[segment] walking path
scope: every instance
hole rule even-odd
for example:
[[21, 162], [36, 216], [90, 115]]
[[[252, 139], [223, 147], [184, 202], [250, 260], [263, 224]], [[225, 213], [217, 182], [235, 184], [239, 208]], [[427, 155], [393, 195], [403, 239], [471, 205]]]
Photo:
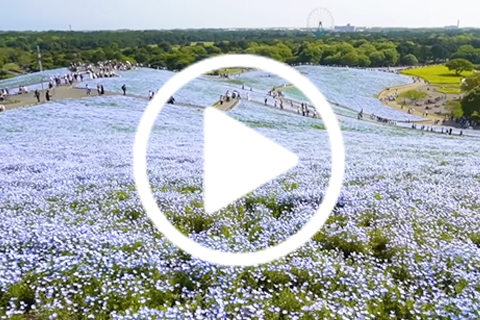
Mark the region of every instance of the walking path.
[[231, 98], [227, 101], [222, 95], [222, 98], [214, 104], [212, 106], [220, 110], [225, 111], [229, 111], [236, 107], [240, 102], [241, 101], [240, 98]]
[[[0, 102], [8, 110], [33, 106], [48, 103], [46, 100], [46, 93], [47, 89], [43, 90], [38, 90], [40, 93], [40, 102], [37, 101], [33, 91], [26, 94], [16, 95], [9, 96], [9, 101], [5, 102]], [[62, 85], [50, 90], [51, 97], [50, 102], [60, 101], [66, 99], [80, 99], [82, 98], [99, 96], [96, 90], [92, 90], [90, 95], [87, 95], [87, 90], [84, 88], [76, 88], [72, 86]], [[148, 97], [128, 93], [124, 96], [148, 100]], [[105, 91], [104, 96], [123, 95], [122, 93], [107, 91]], [[190, 104], [176, 102], [176, 104], [188, 107], [203, 108], [203, 107]]]
[[[408, 113], [409, 108], [414, 110], [413, 114], [418, 113], [427, 120], [423, 121], [415, 121], [415, 123], [426, 124], [434, 124], [435, 121], [440, 119], [441, 120], [445, 119], [445, 116], [435, 114], [433, 109], [426, 116], [425, 111], [425, 106], [406, 105], [402, 107], [402, 105], [395, 100], [391, 101], [388, 100], [388, 97], [394, 95], [399, 95], [404, 92], [411, 90], [423, 91], [431, 93], [435, 92], [435, 87], [427, 84], [423, 82], [415, 82], [409, 84], [388, 88], [381, 92], [378, 97], [384, 105], [401, 112]], [[437, 93], [436, 97], [444, 94]], [[418, 109], [423, 108], [423, 111]]]

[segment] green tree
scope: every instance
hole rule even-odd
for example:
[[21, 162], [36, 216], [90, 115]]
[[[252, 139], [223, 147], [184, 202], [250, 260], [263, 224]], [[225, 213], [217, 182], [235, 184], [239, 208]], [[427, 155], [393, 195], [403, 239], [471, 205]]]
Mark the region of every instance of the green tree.
[[406, 41], [401, 43], [396, 47], [397, 52], [402, 56], [405, 56], [409, 54], [414, 54], [415, 52], [415, 47], [416, 47], [415, 43], [414, 43], [410, 41]]
[[466, 116], [470, 116], [475, 112], [480, 113], [480, 87], [475, 87], [474, 89], [469, 91], [463, 98], [461, 101], [462, 110]]
[[309, 43], [308, 43], [304, 45], [303, 45], [297, 59], [298, 62], [302, 63], [306, 63], [310, 62], [316, 64], [320, 63], [322, 56], [323, 52], [321, 46]]
[[462, 91], [467, 92], [475, 88], [476, 87], [480, 86], [480, 73], [477, 72], [472, 75], [465, 78], [464, 81], [461, 86]]
[[438, 44], [433, 45], [431, 49], [432, 55], [435, 61], [442, 60], [448, 58], [448, 52], [446, 48], [441, 44], [436, 43]]
[[376, 52], [377, 51], [375, 47], [370, 43], [364, 43], [366, 44], [362, 44], [359, 48], [358, 46], [357, 52], [358, 51], [368, 56], [374, 52]]
[[372, 52], [369, 56], [369, 58], [373, 67], [377, 67], [384, 66], [385, 64], [385, 55], [383, 51], [374, 51], [376, 52]]
[[470, 119], [477, 122], [480, 121], [480, 112], [474, 111], [470, 117]]
[[474, 65], [469, 61], [465, 59], [453, 59], [446, 63], [447, 68], [451, 71], [455, 71], [456, 75], [460, 75], [462, 72], [466, 71], [470, 71], [474, 70]]
[[396, 65], [400, 57], [399, 53], [394, 49], [392, 48], [388, 49], [386, 49], [382, 50], [383, 53], [385, 57], [384, 64], [386, 64], [388, 66], [392, 66]]
[[366, 67], [370, 66], [371, 62], [367, 55], [366, 55], [362, 53], [358, 54], [358, 66], [362, 67]]
[[353, 52], [350, 52], [341, 57], [340, 61], [341, 65], [352, 66], [358, 66], [359, 62], [359, 58], [357, 53], [355, 51], [351, 51]]
[[401, 63], [404, 65], [410, 66], [414, 66], [418, 64], [418, 60], [414, 54], [407, 54], [401, 58]]
[[337, 53], [326, 57], [325, 56], [324, 63], [324, 64], [329, 65], [337, 65], [341, 64], [341, 57], [342, 57], [340, 52]]
[[416, 90], [409, 90], [404, 92], [403, 92], [399, 95], [399, 99], [400, 98], [408, 99], [412, 101], [416, 101], [419, 99], [425, 98], [427, 95], [425, 92]]
[[462, 109], [461, 102], [459, 101], [447, 101], [446, 106], [446, 110], [451, 112], [452, 116], [456, 118], [458, 118], [462, 117], [464, 113]]
[[480, 49], [476, 49], [471, 45], [463, 45], [458, 48], [458, 50], [449, 58], [452, 59], [464, 59], [469, 61], [472, 63], [480, 63]]

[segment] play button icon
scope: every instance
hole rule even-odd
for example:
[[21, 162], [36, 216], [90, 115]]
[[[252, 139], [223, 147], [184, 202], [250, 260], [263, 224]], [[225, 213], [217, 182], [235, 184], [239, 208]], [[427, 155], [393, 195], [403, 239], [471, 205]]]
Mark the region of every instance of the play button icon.
[[207, 107], [204, 113], [204, 208], [207, 213], [212, 213], [223, 208], [292, 168], [298, 164], [298, 156], [263, 136], [245, 125], [231, 118], [224, 113], [212, 107]]
[[[345, 158], [342, 134], [336, 117], [327, 100], [311, 82], [290, 66], [269, 58], [258, 56], [241, 54], [239, 55], [222, 55], [200, 61], [186, 68], [166, 82], [146, 108], [138, 126], [133, 153], [133, 171], [139, 196], [147, 214], [157, 229], [172, 243], [193, 257], [214, 264], [233, 266], [254, 266], [271, 262], [281, 258], [293, 252], [311, 239], [323, 225], [335, 207], [343, 185], [344, 165]], [[212, 249], [210, 233], [203, 234], [209, 238], [200, 237], [200, 241], [208, 240], [208, 245], [197, 242], [198, 237], [184, 234], [170, 221], [165, 213], [161, 211], [153, 192], [147, 168], [147, 152], [150, 133], [155, 123], [157, 116], [170, 97], [192, 80], [213, 70], [219, 70], [232, 67], [258, 69], [280, 76], [304, 93], [314, 105], [327, 129], [330, 140], [332, 169], [327, 190], [317, 211], [299, 231], [284, 241], [274, 246], [250, 252], [236, 252], [235, 247], [225, 251]], [[294, 167], [298, 162], [297, 156], [235, 120], [217, 109], [208, 106], [204, 111], [204, 202], [204, 209], [210, 213], [217, 211]], [[190, 214], [179, 210], [178, 214]]]

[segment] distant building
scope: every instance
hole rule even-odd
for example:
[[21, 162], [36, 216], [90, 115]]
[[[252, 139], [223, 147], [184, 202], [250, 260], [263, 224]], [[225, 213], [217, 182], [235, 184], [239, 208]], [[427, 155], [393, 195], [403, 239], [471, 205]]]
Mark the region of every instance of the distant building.
[[345, 26], [336, 26], [334, 27], [334, 31], [339, 32], [354, 32], [356, 30], [355, 26], [350, 26], [352, 25], [348, 24]]
[[448, 29], [459, 29], [459, 26], [460, 22], [458, 19], [457, 24], [457, 25], [446, 26], [443, 28]]

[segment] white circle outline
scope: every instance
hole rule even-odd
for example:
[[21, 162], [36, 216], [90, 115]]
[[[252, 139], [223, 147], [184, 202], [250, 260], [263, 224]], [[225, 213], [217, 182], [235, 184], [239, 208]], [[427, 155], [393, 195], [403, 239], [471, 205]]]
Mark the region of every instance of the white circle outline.
[[[135, 181], [140, 198], [147, 214], [157, 228], [165, 237], [182, 250], [199, 259], [215, 264], [230, 266], [251, 266], [267, 263], [285, 256], [296, 250], [308, 241], [324, 224], [337, 202], [342, 186], [345, 166], [343, 137], [338, 122], [331, 107], [325, 98], [311, 82], [292, 67], [272, 59], [255, 55], [243, 54], [229, 54], [206, 59], [189, 66], [168, 80], [157, 93], [147, 106], [140, 121], [135, 138], [133, 158], [133, 166]], [[259, 69], [282, 77], [304, 93], [313, 104], [326, 126], [330, 141], [332, 166], [328, 188], [319, 209], [299, 231], [283, 242], [273, 247], [255, 252], [239, 253], [232, 253], [214, 250], [205, 247], [190, 239], [175, 228], [160, 210], [153, 196], [147, 172], [147, 162], [146, 158], [149, 137], [153, 126], [158, 114], [171, 96], [194, 79], [213, 70], [222, 69], [231, 67], [250, 68]]]

